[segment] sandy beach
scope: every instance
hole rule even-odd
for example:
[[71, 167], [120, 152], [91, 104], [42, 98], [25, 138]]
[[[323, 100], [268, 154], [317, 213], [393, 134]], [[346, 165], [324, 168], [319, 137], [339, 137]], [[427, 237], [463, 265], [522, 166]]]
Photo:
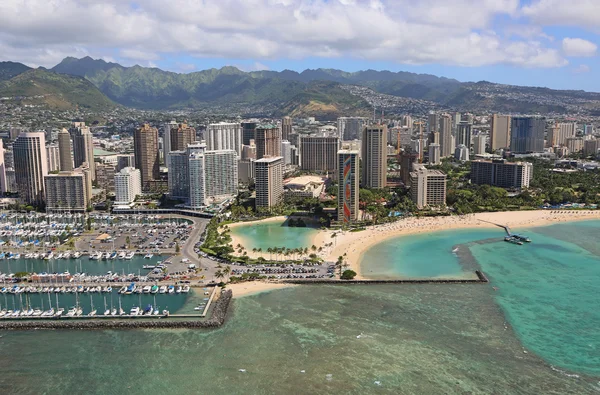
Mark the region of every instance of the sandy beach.
[[272, 282], [254, 281], [246, 282], [234, 284], [228, 284], [226, 288], [232, 290], [234, 297], [241, 297], [253, 295], [260, 293], [278, 289], [294, 287], [298, 285], [293, 284], [277, 283]]
[[[360, 263], [363, 254], [370, 248], [375, 245], [391, 238], [406, 235], [456, 229], [491, 228], [497, 228], [494, 224], [506, 225], [512, 228], [544, 226], [557, 223], [590, 219], [600, 219], [600, 210], [591, 211], [583, 210], [562, 211], [550, 210], [536, 210], [534, 211], [518, 211], [472, 214], [461, 216], [433, 217], [429, 218], [408, 218], [384, 225], [370, 226], [365, 230], [357, 232], [346, 232], [327, 230], [319, 231], [313, 238], [311, 244], [322, 248], [321, 257], [327, 261], [336, 261], [338, 257], [345, 253], [349, 267], [358, 273], [357, 278], [361, 278]], [[260, 256], [269, 257], [268, 253], [252, 253], [252, 246], [245, 244], [245, 239], [232, 235], [232, 246], [240, 244], [244, 246], [248, 255], [252, 258], [256, 258]], [[254, 222], [252, 224], [283, 221], [285, 217], [281, 216]], [[247, 222], [227, 225], [231, 228], [250, 224]]]
[[[399, 236], [455, 229], [498, 228], [492, 223], [504, 225], [515, 228], [545, 226], [557, 223], [591, 219], [600, 219], [600, 210], [592, 211], [565, 211], [537, 210], [535, 211], [521, 211], [486, 213], [480, 213], [461, 216], [456, 216], [425, 218], [412, 218], [402, 219], [396, 222], [388, 224], [368, 227], [366, 230], [358, 232], [323, 231], [318, 234], [313, 241], [315, 245], [320, 246], [333, 242], [333, 246], [325, 248], [322, 255], [327, 261], [336, 261], [338, 257], [346, 253], [346, 259], [351, 269], [358, 273], [357, 278], [361, 278], [360, 263], [363, 254], [371, 247], [386, 240]], [[335, 232], [336, 236], [332, 237]]]

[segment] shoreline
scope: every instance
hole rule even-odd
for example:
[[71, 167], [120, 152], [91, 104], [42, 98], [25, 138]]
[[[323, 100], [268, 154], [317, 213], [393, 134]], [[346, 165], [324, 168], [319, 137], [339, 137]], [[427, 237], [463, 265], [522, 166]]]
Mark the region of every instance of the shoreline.
[[[326, 260], [335, 261], [337, 257], [345, 253], [349, 269], [354, 270], [357, 274], [356, 279], [363, 279], [360, 264], [364, 255], [369, 249], [378, 244], [394, 238], [417, 234], [452, 230], [481, 229], [498, 229], [500, 235], [504, 236], [504, 230], [491, 223], [481, 222], [487, 221], [508, 226], [512, 228], [532, 228], [546, 226], [564, 222], [575, 222], [585, 220], [600, 219], [600, 211], [554, 211], [537, 210], [533, 211], [524, 211], [480, 213], [458, 216], [423, 218], [409, 218], [388, 224], [368, 227], [366, 230], [358, 232], [346, 232], [335, 237], [334, 246], [327, 251]], [[319, 234], [316, 241], [322, 243], [335, 232], [328, 230], [326, 234]]]
[[[312, 237], [308, 243], [323, 249], [318, 255], [326, 261], [335, 262], [339, 256], [346, 254], [346, 260], [349, 268], [357, 273], [356, 279], [364, 279], [361, 272], [360, 263], [365, 252], [374, 246], [390, 239], [398, 237], [417, 234], [459, 229], [497, 229], [503, 234], [503, 230], [492, 223], [504, 225], [514, 228], [529, 228], [545, 226], [563, 222], [573, 222], [591, 219], [600, 219], [600, 210], [575, 210], [571, 211], [547, 210], [533, 210], [531, 211], [517, 211], [478, 213], [459, 216], [433, 217], [425, 217], [421, 218], [411, 217], [387, 224], [371, 226], [362, 231], [357, 232], [325, 230], [320, 230]], [[268, 253], [254, 253], [243, 236], [232, 235], [232, 247], [241, 244], [250, 258], [265, 257]], [[230, 229], [240, 226], [273, 222], [280, 222], [285, 220], [286, 216], [279, 216], [258, 221], [244, 222], [229, 224]], [[493, 223], [482, 222], [488, 221]]]
[[297, 287], [297, 284], [281, 283], [258, 281], [249, 281], [245, 282], [231, 284], [227, 284], [225, 289], [231, 290], [234, 298], [238, 298], [242, 297], [255, 295], [260, 293], [269, 292], [273, 290]]

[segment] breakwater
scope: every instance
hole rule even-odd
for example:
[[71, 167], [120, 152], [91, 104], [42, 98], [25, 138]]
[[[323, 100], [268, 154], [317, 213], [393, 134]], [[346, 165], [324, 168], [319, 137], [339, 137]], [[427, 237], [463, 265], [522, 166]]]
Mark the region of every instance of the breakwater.
[[83, 330], [98, 329], [156, 329], [199, 328], [216, 328], [221, 326], [225, 321], [232, 298], [232, 290], [223, 290], [218, 299], [214, 302], [214, 306], [210, 318], [203, 320], [198, 319], [180, 320], [173, 318], [145, 319], [146, 320], [128, 319], [117, 319], [111, 320], [105, 319], [99, 320], [93, 319], [84, 321], [63, 319], [43, 321], [10, 321], [0, 322], [0, 330], [5, 330], [58, 329]]
[[333, 285], [358, 284], [368, 285], [385, 284], [476, 284], [487, 283], [489, 282], [484, 273], [478, 270], [474, 272], [477, 276], [477, 279], [443, 279], [439, 278], [425, 279], [391, 279], [387, 280], [373, 279], [348, 280], [332, 279], [297, 280], [282, 280], [283, 283], [307, 285], [305, 284], [329, 284]]

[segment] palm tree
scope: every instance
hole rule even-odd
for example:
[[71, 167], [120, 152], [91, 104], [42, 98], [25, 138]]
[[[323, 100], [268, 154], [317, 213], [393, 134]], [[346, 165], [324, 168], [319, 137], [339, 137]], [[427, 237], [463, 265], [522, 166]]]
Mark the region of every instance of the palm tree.
[[269, 247], [267, 250], [267, 252], [268, 252], [270, 256], [270, 260], [272, 260], [272, 256], [273, 248]]
[[227, 264], [224, 270], [223, 269], [223, 274], [227, 276], [229, 276], [231, 273], [231, 267], [228, 265]]
[[217, 270], [214, 275], [217, 279], [221, 279], [225, 276], [223, 272], [224, 271], [218, 270]]
[[316, 244], [315, 246], [314, 243], [311, 247], [311, 249], [314, 253], [317, 249]]
[[254, 254], [255, 253], [257, 252], [257, 248], [253, 248], [252, 250]]

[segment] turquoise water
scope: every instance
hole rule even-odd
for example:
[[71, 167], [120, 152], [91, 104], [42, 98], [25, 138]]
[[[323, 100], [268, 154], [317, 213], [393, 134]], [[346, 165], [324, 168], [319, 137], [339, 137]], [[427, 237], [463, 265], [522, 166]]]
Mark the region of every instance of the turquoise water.
[[[429, 246], [429, 253], [448, 260], [467, 272], [480, 265], [493, 283], [472, 285], [420, 284], [357, 286], [302, 286], [234, 300], [231, 314], [224, 326], [216, 330], [46, 331], [0, 332], [0, 387], [7, 394], [58, 393], [131, 394], [162, 393], [273, 394], [305, 393], [326, 394], [593, 394], [600, 392], [598, 290], [600, 221], [574, 224], [563, 224], [526, 231], [534, 243], [522, 246], [509, 245], [479, 232], [448, 233]], [[433, 271], [437, 277], [450, 269]], [[451, 251], [458, 245], [457, 257]]]
[[469, 248], [495, 287], [499, 287], [495, 298], [506, 313], [509, 321], [526, 347], [556, 366], [576, 371], [600, 376], [600, 258], [598, 254], [600, 235], [600, 221], [559, 225], [527, 231], [535, 242], [519, 248], [506, 243], [476, 244]]
[[405, 236], [391, 239], [378, 244], [366, 251], [360, 262], [362, 275], [367, 278], [376, 279], [409, 278], [433, 278], [437, 277], [450, 278], [469, 278], [474, 277], [474, 267], [466, 267], [461, 264], [459, 257], [466, 252], [467, 247], [461, 245], [465, 243], [477, 240], [494, 239], [501, 240], [504, 236], [504, 230], [500, 229], [489, 229], [446, 231]]
[[245, 242], [241, 243], [248, 249], [257, 248], [262, 248], [265, 253], [268, 247], [304, 248], [310, 248], [312, 244], [312, 238], [319, 230], [308, 227], [303, 228], [283, 226], [283, 222], [270, 222], [268, 223], [250, 224], [238, 226], [231, 229], [231, 233]]
[[223, 327], [217, 330], [139, 330], [2, 332], [0, 340], [0, 388], [7, 394], [69, 393], [88, 394], [138, 394], [159, 393], [188, 394], [381, 394], [595, 394], [599, 389], [597, 380], [569, 377], [551, 369], [531, 353], [526, 354], [511, 330], [504, 330], [502, 312], [494, 302], [489, 287], [466, 285], [449, 286], [429, 285], [402, 286], [308, 286], [282, 290], [234, 300], [233, 314]]
[[105, 274], [109, 271], [122, 274], [139, 273], [143, 275], [147, 274], [149, 270], [143, 268], [144, 265], [152, 265], [167, 258], [164, 256], [155, 255], [150, 259], [145, 259], [143, 255], [136, 255], [130, 260], [90, 260], [87, 256], [79, 259], [62, 259], [58, 260], [54, 259], [48, 260], [34, 259], [0, 260], [0, 272], [5, 273], [16, 273], [22, 271], [40, 273], [62, 273], [67, 271], [73, 274], [83, 272], [90, 275], [101, 275]]

